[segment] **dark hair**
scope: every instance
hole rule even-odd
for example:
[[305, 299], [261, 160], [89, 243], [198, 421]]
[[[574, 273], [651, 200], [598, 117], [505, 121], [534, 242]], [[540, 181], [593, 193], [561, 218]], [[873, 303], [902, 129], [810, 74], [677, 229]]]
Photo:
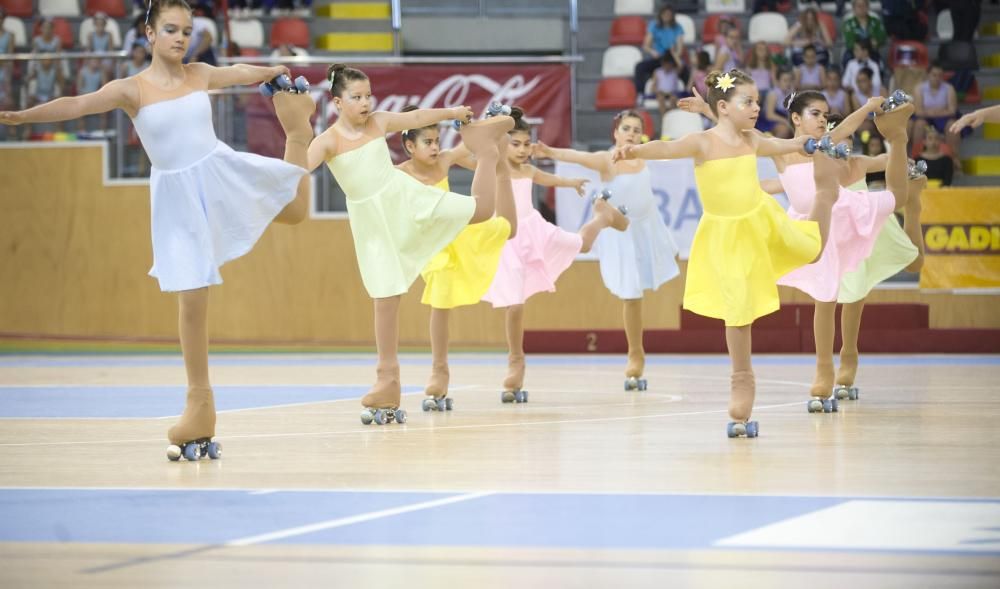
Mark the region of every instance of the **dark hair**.
[[932, 62], [931, 61], [928, 71], [932, 69], [939, 69], [944, 70], [945, 68], [942, 61], [938, 60], [936, 60]]
[[[725, 74], [716, 70], [709, 73], [706, 79], [706, 87], [708, 91], [707, 101], [712, 112], [718, 117], [718, 101], [729, 101], [728, 90], [724, 91], [716, 87], [717, 80]], [[747, 85], [755, 85], [751, 76], [741, 70], [735, 69], [731, 69], [727, 74], [734, 79], [734, 86]]]
[[776, 79], [781, 77], [782, 75], [789, 74], [794, 76], [794, 70], [790, 67], [786, 65], [778, 68], [775, 74]]
[[155, 28], [156, 22], [162, 10], [177, 7], [182, 8], [192, 14], [192, 7], [184, 0], [149, 0], [145, 18], [145, 25]]
[[[416, 143], [416, 141], [424, 131], [437, 129], [437, 124], [432, 124], [424, 127], [405, 130], [401, 134], [401, 140], [403, 151], [408, 155], [412, 155], [412, 154], [405, 144], [409, 141]], [[419, 107], [411, 104], [404, 107], [401, 112], [409, 112], [420, 109]]]
[[639, 119], [643, 134], [645, 131], [645, 121], [642, 115], [637, 111], [633, 109], [625, 109], [616, 114], [613, 119], [612, 136], [614, 132], [624, 119], [629, 118], [634, 118]]
[[876, 133], [872, 133], [869, 137], [868, 141], [864, 143], [863, 151], [865, 155], [871, 155], [870, 148], [872, 141], [876, 139], [880, 141], [883, 150], [882, 153], [886, 153], [886, 144], [884, 138], [880, 134]]
[[671, 52], [667, 51], [662, 55], [660, 60], [662, 64], [668, 64], [677, 67], [677, 63], [676, 60]]
[[524, 120], [524, 111], [520, 107], [512, 106], [510, 115], [514, 120], [514, 127], [507, 133], [512, 134], [517, 132], [521, 132], [530, 134], [532, 126]]
[[785, 99], [783, 107], [787, 112], [787, 117], [790, 124], [792, 123], [792, 115], [797, 114], [802, 115], [809, 104], [818, 101], [827, 102], [826, 98], [821, 92], [813, 90], [805, 90], [807, 91], [795, 92], [788, 95]]
[[807, 53], [806, 52], [811, 50], [815, 53], [817, 53], [817, 51], [816, 47], [812, 44], [806, 44], [802, 49], [803, 54]]
[[[676, 11], [671, 3], [667, 2], [664, 2], [657, 11], [657, 23], [660, 28], [672, 27], [676, 26]], [[668, 10], [671, 10], [671, 19], [668, 23], [663, 21], [663, 13]]]
[[327, 73], [327, 78], [331, 83], [331, 95], [339, 98], [346, 88], [347, 84], [354, 81], [365, 81], [369, 79], [367, 75], [360, 70], [339, 63], [329, 66]]
[[838, 113], [831, 113], [827, 118], [828, 125], [832, 125], [832, 128], [835, 128], [841, 124], [845, 118], [842, 114]]
[[704, 50], [702, 50], [697, 53], [697, 60], [696, 64], [698, 69], [705, 69], [711, 65], [711, 58], [708, 52]]
[[869, 79], [873, 79], [874, 75], [874, 71], [869, 67], [862, 67], [857, 73], [858, 75], [863, 74], [867, 75]]
[[[870, 39], [864, 37], [860, 37], [855, 39], [854, 45], [859, 46], [867, 51], [870, 56], [873, 51], [872, 46]], [[853, 52], [853, 46], [851, 49]]]

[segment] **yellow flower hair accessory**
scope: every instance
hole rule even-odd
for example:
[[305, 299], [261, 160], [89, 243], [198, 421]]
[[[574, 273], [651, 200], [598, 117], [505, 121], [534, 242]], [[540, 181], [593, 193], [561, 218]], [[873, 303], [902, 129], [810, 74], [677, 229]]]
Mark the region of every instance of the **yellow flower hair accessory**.
[[728, 72], [718, 77], [715, 86], [716, 89], [721, 89], [725, 94], [727, 91], [735, 86], [735, 80]]

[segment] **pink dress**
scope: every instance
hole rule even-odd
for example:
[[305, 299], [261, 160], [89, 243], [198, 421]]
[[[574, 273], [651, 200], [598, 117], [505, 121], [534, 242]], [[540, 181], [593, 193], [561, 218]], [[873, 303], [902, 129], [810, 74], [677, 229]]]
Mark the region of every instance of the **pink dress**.
[[[893, 194], [887, 191], [862, 192], [840, 187], [838, 199], [832, 210], [829, 236], [819, 260], [790, 272], [779, 279], [778, 284], [795, 287], [819, 302], [837, 302], [842, 277], [857, 268], [860, 263], [870, 256], [875, 242], [884, 223], [893, 212], [895, 201]], [[791, 203], [788, 213], [793, 219], [806, 219], [814, 201], [816, 192], [812, 162], [789, 165], [779, 176]]]
[[532, 182], [530, 178], [513, 179], [512, 184], [518, 218], [516, 236], [505, 243], [501, 254], [499, 266], [490, 289], [482, 299], [497, 307], [505, 307], [523, 304], [532, 295], [542, 291], [555, 292], [555, 281], [571, 264], [582, 248], [582, 239], [578, 234], [565, 231], [546, 221], [534, 207], [532, 201]]

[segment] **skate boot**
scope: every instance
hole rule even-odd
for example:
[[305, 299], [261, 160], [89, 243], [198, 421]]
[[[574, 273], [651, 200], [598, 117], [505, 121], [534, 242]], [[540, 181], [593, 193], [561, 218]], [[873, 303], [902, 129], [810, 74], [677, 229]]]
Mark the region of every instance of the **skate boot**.
[[453, 407], [453, 400], [447, 396], [450, 377], [448, 365], [433, 365], [431, 375], [425, 390], [426, 397], [422, 403], [422, 407], [423, 411], [451, 411]]
[[758, 436], [759, 428], [758, 422], [749, 420], [755, 397], [755, 379], [752, 371], [737, 371], [731, 375], [731, 398], [729, 408], [729, 415], [732, 420], [727, 426], [727, 437], [732, 438], [741, 437], [754, 438]]
[[628, 356], [628, 363], [625, 372], [626, 379], [624, 385], [625, 391], [643, 391], [647, 390], [647, 379], [641, 378], [644, 371], [644, 353], [641, 351], [633, 353], [631, 351]]
[[840, 366], [837, 373], [836, 380], [836, 385], [834, 393], [837, 399], [841, 399], [858, 400], [860, 393], [858, 387], [854, 386], [855, 379], [858, 366], [858, 353], [851, 353], [841, 352], [840, 359]]
[[629, 225], [629, 219], [625, 216], [627, 213], [627, 208], [623, 207], [616, 208], [607, 203], [612, 194], [606, 190], [594, 196], [593, 202], [593, 216], [606, 218], [607, 226], [619, 231], [625, 231]]
[[810, 391], [810, 399], [807, 403], [807, 412], [814, 413], [822, 412], [827, 413], [839, 411], [837, 399], [833, 394], [833, 386], [834, 378], [832, 361], [818, 363], [815, 379]]
[[221, 444], [212, 440], [215, 434], [216, 416], [213, 391], [207, 387], [193, 387], [188, 390], [185, 409], [177, 423], [168, 430], [168, 439], [171, 445], [167, 448], [167, 458], [172, 461], [178, 461], [182, 456], [189, 461], [198, 461], [203, 455], [213, 459], [221, 458], [222, 448]]
[[371, 389], [362, 399], [362, 405], [366, 408], [361, 412], [360, 419], [363, 424], [368, 425], [374, 422], [378, 425], [383, 425], [395, 421], [401, 424], [406, 422], [407, 412], [399, 408], [401, 397], [401, 389], [398, 366], [391, 368], [378, 368], [376, 382]]
[[523, 354], [509, 355], [509, 364], [508, 373], [503, 383], [503, 388], [501, 399], [503, 403], [524, 403], [528, 402], [528, 391], [522, 389], [525, 373], [525, 359]]

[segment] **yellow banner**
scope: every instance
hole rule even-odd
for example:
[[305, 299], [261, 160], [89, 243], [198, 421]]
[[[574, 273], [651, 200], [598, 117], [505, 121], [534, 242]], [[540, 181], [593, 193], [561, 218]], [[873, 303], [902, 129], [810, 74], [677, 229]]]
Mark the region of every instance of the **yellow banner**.
[[980, 188], [958, 188], [927, 188], [922, 195], [921, 222], [925, 246], [925, 262], [920, 275], [920, 288], [948, 289], [1000, 287], [1000, 187]]

